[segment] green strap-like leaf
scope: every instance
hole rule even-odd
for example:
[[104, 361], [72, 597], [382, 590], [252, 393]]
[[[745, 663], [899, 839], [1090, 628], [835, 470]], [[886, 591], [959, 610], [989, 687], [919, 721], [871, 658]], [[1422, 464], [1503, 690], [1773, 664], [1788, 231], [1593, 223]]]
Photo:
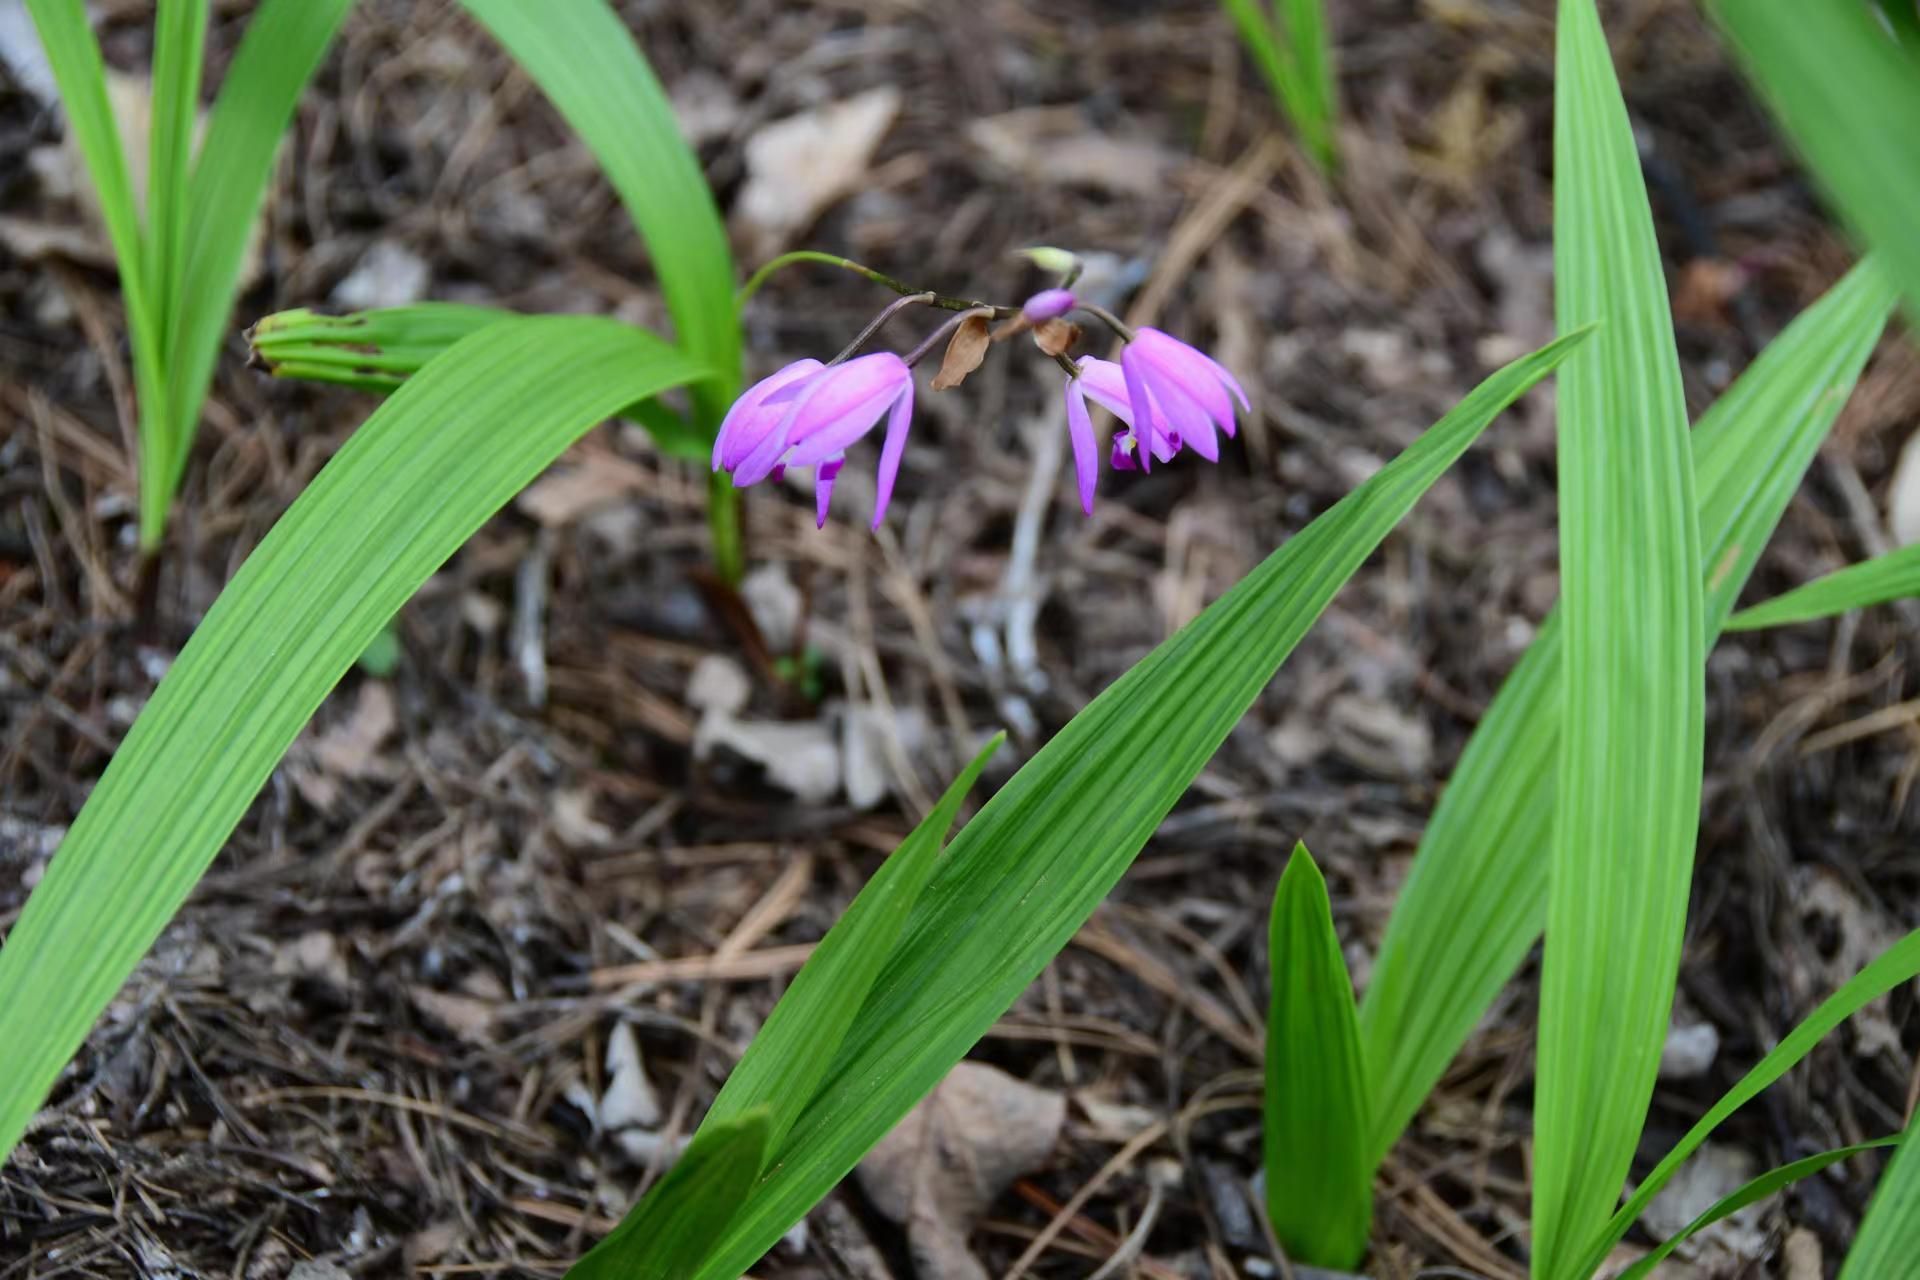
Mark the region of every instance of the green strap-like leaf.
[[[494, 322], [518, 314], [503, 309], [463, 304], [428, 302], [334, 317], [302, 309], [271, 314], [247, 331], [253, 359], [277, 377], [330, 383], [387, 395], [458, 340]], [[703, 463], [710, 457], [711, 439], [653, 397], [622, 408], [620, 415], [640, 421], [666, 456]]]
[[1920, 546], [1914, 544], [1839, 570], [1773, 599], [1734, 614], [1726, 623], [1729, 630], [1749, 630], [1821, 619], [1854, 609], [1920, 595]]
[[27, 7], [53, 71], [70, 132], [78, 145], [96, 192], [113, 249], [128, 278], [123, 283], [131, 328], [143, 329], [150, 340], [155, 335], [150, 325], [146, 271], [134, 269], [145, 261], [139, 206], [107, 93], [105, 64], [91, 31], [83, 0], [28, 0]]
[[[1708, 0], [1711, 13], [1730, 38], [1742, 64], [1846, 221], [1868, 244], [1885, 256], [1889, 272], [1906, 292], [1910, 316], [1920, 312], [1920, 138], [1920, 58], [1901, 46], [1864, 3], [1833, 0], [1789, 4], [1778, 0]], [[1889, 8], [1907, 7], [1907, 20], [1897, 29], [1912, 33], [1912, 4], [1897, 0]]]
[[759, 1176], [771, 1144], [769, 1111], [764, 1107], [748, 1111], [721, 1124], [705, 1125], [671, 1170], [628, 1218], [567, 1272], [577, 1280], [684, 1280], [693, 1274]]
[[1617, 1280], [1643, 1280], [1681, 1244], [1706, 1227], [1770, 1196], [1789, 1185], [1854, 1155], [1896, 1144], [1901, 1140], [1895, 1135], [1819, 1153], [1771, 1170], [1751, 1180], [1717, 1202], [1648, 1254], [1619, 1273]]
[[193, 170], [188, 200], [187, 252], [167, 329], [167, 417], [174, 430], [164, 481], [168, 498], [178, 483], [231, 316], [242, 263], [273, 171], [274, 159], [301, 96], [354, 0], [263, 0], [252, 14], [217, 96]]
[[1299, 126], [1310, 153], [1323, 173], [1332, 174], [1337, 167], [1336, 130], [1339, 111], [1339, 96], [1325, 0], [1284, 0], [1287, 40], [1294, 52], [1294, 64], [1303, 81], [1305, 97], [1310, 104], [1308, 119]]
[[757, 1192], [733, 1219], [699, 1276], [707, 1280], [733, 1280], [824, 1195], [893, 1124], [931, 1090], [1029, 984], [1091, 914], [1328, 602], [1420, 495], [1502, 409], [1567, 356], [1582, 335], [1570, 335], [1494, 374], [1404, 453], [1267, 558], [1234, 588], [1104, 691], [1032, 758], [960, 833], [940, 863], [813, 1101], [771, 1159]]
[[1352, 1270], [1365, 1253], [1371, 1221], [1371, 1165], [1367, 1158], [1364, 1076], [1352, 988], [1334, 926], [1325, 882], [1303, 843], [1297, 845], [1280, 879], [1270, 917], [1271, 992], [1264, 1076], [1263, 1147], [1268, 1213], [1276, 1236], [1290, 1259], [1343, 1272]]
[[8, 1046], [0, 1083], [0, 1158], [4, 1158], [89, 1028], [194, 885], [311, 713], [389, 618], [474, 529], [583, 432], [626, 403], [703, 375], [704, 370], [661, 340], [614, 321], [588, 317], [540, 317], [503, 321], [461, 342], [382, 405], [308, 486], [225, 588], [130, 730], [29, 900], [0, 954], [0, 1045]]
[[142, 420], [139, 458], [139, 520], [142, 545], [150, 548], [158, 543], [170, 494], [166, 380], [167, 363], [159, 341], [166, 303], [151, 292], [152, 270], [148, 263], [139, 210], [127, 162], [107, 94], [105, 65], [88, 23], [83, 0], [28, 0], [28, 6], [55, 77], [70, 132], [79, 146], [100, 205], [120, 272], [138, 405]]
[[1647, 1176], [1623, 1206], [1607, 1221], [1603, 1230], [1585, 1246], [1579, 1275], [1592, 1276], [1648, 1205], [1684, 1163], [1726, 1118], [1742, 1107], [1804, 1058], [1826, 1035], [1867, 1004], [1920, 974], [1920, 930], [1915, 930], [1890, 947], [1820, 1005], [1714, 1104]]
[[[165, 301], [168, 312], [180, 292], [189, 241], [188, 203], [195, 128], [210, 7], [209, 0], [181, 0], [160, 5], [156, 15], [149, 165], [148, 170], [146, 257], [152, 297]], [[165, 351], [173, 339], [166, 326], [174, 317], [166, 313], [156, 340]]]
[[1335, 138], [1338, 98], [1331, 47], [1323, 0], [1286, 0], [1286, 27], [1283, 31], [1266, 0], [1222, 0], [1278, 105], [1294, 125], [1310, 158], [1323, 173], [1332, 174], [1337, 165]]
[[1565, 367], [1558, 387], [1563, 709], [1536, 1070], [1533, 1274], [1546, 1280], [1573, 1280], [1575, 1254], [1617, 1203], [1652, 1095], [1677, 976], [1698, 823], [1704, 736], [1703, 600], [1691, 447], [1663, 273], [1635, 144], [1593, 0], [1561, 0], [1556, 68], [1554, 243], [1557, 322], [1563, 330], [1600, 321], [1594, 343]]
[[630, 34], [604, 0], [461, 0], [539, 86], [595, 154], [644, 238], [683, 347], [717, 373], [715, 379], [693, 391], [708, 440], [738, 391], [741, 362], [740, 334], [732, 303], [735, 280], [725, 230], [697, 160], [684, 141], [670, 101]]
[[1877, 1186], [1858, 1233], [1842, 1267], [1838, 1280], [1873, 1280], [1911, 1274], [1920, 1251], [1920, 1143], [1911, 1139], [1914, 1128], [1910, 1126]]
[[[1378, 1165], [1539, 937], [1545, 920], [1554, 766], [1562, 719], [1559, 672], [1562, 626], [1557, 609], [1503, 685], [1472, 735], [1427, 825], [1408, 879], [1398, 895], [1361, 1007], [1362, 1038], [1371, 1081], [1372, 1161]], [[1875, 265], [1863, 264], [1782, 332], [1705, 415], [1693, 434], [1709, 638], [1715, 637], [1883, 330], [1895, 293]]]

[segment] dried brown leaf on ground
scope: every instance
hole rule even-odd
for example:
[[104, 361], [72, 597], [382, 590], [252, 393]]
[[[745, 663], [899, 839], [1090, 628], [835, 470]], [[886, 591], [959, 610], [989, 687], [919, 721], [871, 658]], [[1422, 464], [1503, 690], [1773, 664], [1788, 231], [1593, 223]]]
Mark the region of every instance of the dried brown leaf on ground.
[[640, 466], [599, 450], [589, 454], [577, 449], [570, 454], [570, 460], [554, 466], [515, 498], [515, 507], [546, 527], [564, 527], [605, 505], [626, 498], [645, 485], [646, 471]]
[[1119, 195], [1145, 196], [1160, 191], [1177, 160], [1174, 154], [1147, 139], [1120, 138], [1090, 128], [1077, 107], [1043, 107], [1022, 109], [973, 121], [965, 134], [989, 162], [1033, 184], [1088, 187]]
[[[1762, 1172], [1759, 1161], [1747, 1150], [1709, 1141], [1703, 1145], [1647, 1205], [1641, 1220], [1643, 1228], [1656, 1239], [1663, 1239], [1684, 1230], [1699, 1215]], [[1771, 1239], [1764, 1227], [1773, 1197], [1743, 1208], [1696, 1233], [1676, 1249], [1677, 1254], [1715, 1276], [1744, 1274], [1768, 1254]]]
[[308, 729], [289, 754], [287, 769], [296, 787], [308, 802], [323, 811], [330, 811], [340, 802], [343, 783], [361, 779], [378, 779], [392, 776], [393, 764], [380, 752], [399, 726], [392, 691], [385, 681], [369, 679], [362, 682], [349, 714], [318, 733]]
[[829, 206], [855, 191], [867, 173], [874, 153], [901, 108], [901, 93], [889, 85], [767, 124], [754, 133], [744, 146], [748, 181], [738, 196], [733, 213], [749, 247], [748, 260], [772, 258], [809, 227]]
[[1066, 1117], [1065, 1095], [1026, 1083], [984, 1063], [962, 1062], [862, 1160], [857, 1171], [862, 1189], [884, 1215], [905, 1227], [919, 1280], [987, 1280], [989, 1273], [966, 1246], [974, 1225], [1013, 1180], [1045, 1163], [1057, 1143]]

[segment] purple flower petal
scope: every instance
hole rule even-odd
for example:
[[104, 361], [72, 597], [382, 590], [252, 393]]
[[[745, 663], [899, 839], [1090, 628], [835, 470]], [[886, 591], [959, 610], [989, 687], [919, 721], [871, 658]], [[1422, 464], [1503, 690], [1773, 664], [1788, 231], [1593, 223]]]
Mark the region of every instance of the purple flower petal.
[[1144, 446], [1136, 451], [1142, 470], [1150, 472], [1153, 458], [1157, 424], [1154, 420], [1156, 415], [1151, 410], [1153, 403], [1148, 391], [1141, 351], [1137, 343], [1128, 343], [1122, 352], [1121, 366], [1129, 399], [1136, 409], [1135, 431]]
[[816, 469], [815, 479], [816, 491], [816, 528], [823, 528], [827, 518], [833, 485], [844, 464], [844, 455], [838, 455], [821, 461]]
[[1170, 429], [1209, 461], [1218, 461], [1218, 450], [1213, 423], [1204, 407], [1188, 391], [1175, 375], [1154, 359], [1152, 353], [1146, 351], [1140, 358], [1141, 376], [1166, 422], [1158, 424], [1163, 431]]
[[838, 366], [838, 376], [819, 379], [818, 387], [796, 411], [787, 435], [789, 465], [810, 466], [826, 456], [841, 452], [871, 429], [890, 402], [912, 386], [912, 373], [896, 354], [878, 353]]
[[715, 438], [712, 460], [713, 470], [733, 469], [778, 426], [787, 411], [788, 403], [801, 380], [822, 369], [821, 362], [809, 358], [791, 363], [755, 384], [740, 396], [730, 408]]
[[[911, 373], [896, 354], [880, 353], [824, 369], [800, 386], [780, 423], [734, 469], [734, 484], [740, 488], [763, 480], [780, 461], [792, 466], [813, 466], [823, 458], [839, 452], [870, 429], [900, 385], [911, 385]], [[768, 400], [781, 398], [778, 390]]]
[[1091, 515], [1097, 478], [1097, 445], [1080, 378], [1076, 377], [1066, 383], [1066, 405], [1069, 434], [1074, 456], [1078, 489], [1084, 514]]
[[1111, 412], [1130, 427], [1134, 424], [1134, 413], [1120, 365], [1090, 356], [1080, 358], [1077, 381], [1087, 396]]
[[890, 500], [908, 433], [914, 397], [913, 381], [908, 376], [889, 412], [888, 425], [878, 469], [875, 508], [871, 528], [877, 530], [883, 519]]
[[[1158, 371], [1163, 375], [1155, 388], [1171, 381], [1194, 407], [1209, 420], [1207, 426], [1194, 428], [1193, 434], [1211, 436], [1214, 422], [1231, 437], [1236, 431], [1233, 403], [1224, 384], [1214, 375], [1210, 362], [1199, 363], [1191, 359], [1168, 359], [1162, 347], [1156, 346], [1143, 350], [1143, 358], [1150, 369]], [[1205, 455], [1211, 460], [1217, 460], [1217, 447], [1213, 453]], [[1188, 350], [1185, 355], [1198, 357], [1199, 353]]]
[[[1108, 410], [1129, 427], [1136, 426], [1136, 415], [1125, 384], [1123, 372], [1119, 365], [1092, 357], [1082, 357], [1080, 361], [1080, 380], [1088, 397]], [[1162, 462], [1170, 460], [1178, 450], [1178, 436], [1170, 438], [1171, 428], [1164, 412], [1149, 390], [1147, 401], [1148, 414], [1154, 426], [1152, 458]]]
[[[1198, 349], [1157, 329], [1143, 327], [1137, 331], [1136, 342], [1142, 346], [1143, 352], [1174, 372], [1182, 384], [1198, 395], [1198, 388], [1219, 386], [1237, 398], [1244, 412], [1251, 412], [1250, 402], [1240, 384], [1226, 368]], [[1207, 406], [1229, 435], [1234, 434], [1231, 406], [1221, 394], [1218, 413], [1212, 403]]]
[[1139, 469], [1138, 464], [1134, 457], [1135, 443], [1131, 432], [1117, 432], [1112, 437], [1109, 464], [1115, 471], [1135, 471]]

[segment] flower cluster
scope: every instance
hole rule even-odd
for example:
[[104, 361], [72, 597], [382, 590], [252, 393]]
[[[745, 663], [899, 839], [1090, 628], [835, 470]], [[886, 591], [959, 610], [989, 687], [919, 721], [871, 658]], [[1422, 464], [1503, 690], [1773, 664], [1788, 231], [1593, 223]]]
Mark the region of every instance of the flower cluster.
[[[1042, 291], [1017, 308], [965, 303], [920, 293], [894, 303], [841, 355], [824, 364], [811, 358], [791, 363], [748, 389], [728, 411], [715, 441], [711, 466], [729, 471], [737, 488], [780, 477], [788, 467], [814, 467], [817, 523], [825, 525], [834, 481], [844, 465], [846, 449], [886, 418], [872, 527], [878, 529], [890, 501], [909, 430], [915, 391], [913, 368], [942, 337], [953, 336], [936, 388], [956, 383], [978, 364], [989, 341], [987, 320], [1002, 321], [989, 335], [994, 341], [1031, 329], [1040, 345], [1070, 375], [1064, 392], [1080, 505], [1091, 515], [1100, 453], [1087, 401], [1110, 410], [1124, 427], [1112, 436], [1109, 465], [1116, 471], [1148, 470], [1188, 449], [1210, 462], [1219, 459], [1218, 433], [1236, 434], [1235, 404], [1250, 413], [1246, 392], [1228, 371], [1203, 352], [1155, 328], [1132, 328], [1061, 286]], [[960, 312], [905, 357], [889, 352], [854, 356], [860, 345], [900, 307], [915, 302], [933, 303]], [[1062, 318], [1079, 309], [1105, 322], [1125, 340], [1119, 362], [1065, 354], [1080, 330]]]

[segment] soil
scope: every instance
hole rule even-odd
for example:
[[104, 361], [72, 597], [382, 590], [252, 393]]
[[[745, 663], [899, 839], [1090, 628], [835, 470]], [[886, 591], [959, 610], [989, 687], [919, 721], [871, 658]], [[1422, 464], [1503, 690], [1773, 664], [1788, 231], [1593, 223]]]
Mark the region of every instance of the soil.
[[[93, 1035], [0, 1175], [0, 1276], [559, 1275], [659, 1173], [659, 1153], [691, 1129], [795, 966], [986, 732], [1005, 725], [1023, 758], [1122, 671], [1438, 417], [1498, 362], [1550, 336], [1552, 5], [1545, 0], [1354, 0], [1334, 5], [1345, 107], [1343, 176], [1329, 188], [1303, 162], [1219, 8], [1199, 1], [1066, 0], [1053, 4], [625, 0], [616, 5], [678, 100], [740, 248], [819, 247], [946, 291], [1015, 300], [1037, 282], [1011, 251], [1038, 241], [1097, 253], [1117, 308], [1208, 346], [1247, 381], [1258, 411], [1222, 459], [1107, 476], [1088, 520], [1063, 469], [1057, 369], [1002, 350], [959, 391], [923, 394], [892, 512], [870, 536], [870, 462], [856, 455], [824, 531], [805, 492], [764, 485], [745, 501], [763, 619], [796, 606], [818, 665], [803, 672], [755, 651], [709, 587], [700, 470], [659, 456], [635, 427], [601, 427], [562, 464], [599, 485], [597, 500], [515, 505], [490, 522], [399, 615], [394, 671], [348, 675]], [[489, 39], [451, 3], [362, 0], [303, 102], [270, 199], [261, 276], [242, 298], [156, 577], [143, 589], [134, 539], [123, 332], [111, 270], [0, 243], [0, 931], [9, 925], [127, 725], [223, 582], [375, 402], [360, 393], [279, 383], [246, 366], [242, 327], [273, 309], [323, 304], [375, 247], [425, 267], [427, 296], [667, 323], [641, 244], [587, 151]], [[1053, 1157], [995, 1200], [968, 1248], [998, 1275], [1075, 1194], [1098, 1182], [1031, 1274], [1088, 1276], [1154, 1204], [1140, 1275], [1276, 1275], [1242, 1189], [1259, 1162], [1254, 1009], [1265, 990], [1264, 904], [1296, 839], [1321, 860], [1358, 982], [1451, 763], [1556, 594], [1551, 394], [1540, 391], [1494, 426], [1343, 592], [1084, 933], [973, 1055], [1078, 1101]], [[1718, 1034], [1705, 1070], [1658, 1089], [1638, 1172], [1865, 955], [1920, 921], [1913, 607], [1723, 640], [1710, 661], [1708, 779], [1678, 1022]], [[1603, 5], [1669, 258], [1689, 405], [1697, 413], [1852, 257], [1693, 4], [1639, 0]], [[1523, 1277], [1535, 970], [1526, 968], [1468, 1046], [1383, 1172], [1369, 1275]], [[1920, 361], [1889, 337], [1760, 563], [1750, 600], [1884, 549], [1888, 477], [1920, 414]], [[1900, 993], [1721, 1130], [1761, 1168], [1898, 1128], [1909, 1106], [1913, 1000]], [[749, 720], [832, 725], [842, 703], [874, 708], [886, 796], [873, 806], [796, 798], [734, 749], [698, 753], [692, 672], [717, 654], [750, 674]], [[769, 123], [891, 85], [900, 100], [859, 190], [777, 245], [738, 211], [750, 139]], [[1833, 1273], [1879, 1168], [1870, 1157], [1798, 1186], [1760, 1213], [1756, 1246], [1697, 1257], [1681, 1275], [1765, 1275], [1791, 1235], [1800, 1277]], [[889, 297], [853, 276], [808, 266], [778, 275], [746, 312], [750, 375], [838, 349]], [[756, 1276], [914, 1276], [902, 1233], [850, 1182]], [[74, 221], [28, 153], [58, 140], [59, 119], [13, 80], [0, 80], [0, 214], [42, 224]], [[630, 1026], [662, 1114], [636, 1135], [598, 1127], [617, 1028]], [[1234, 1099], [1116, 1168], [1115, 1103], [1158, 1117]], [[109, 61], [137, 71], [150, 54], [144, 5], [101, 4]], [[223, 3], [213, 27], [215, 84], [245, 17]], [[1157, 1192], [1154, 1157], [1180, 1174]]]

